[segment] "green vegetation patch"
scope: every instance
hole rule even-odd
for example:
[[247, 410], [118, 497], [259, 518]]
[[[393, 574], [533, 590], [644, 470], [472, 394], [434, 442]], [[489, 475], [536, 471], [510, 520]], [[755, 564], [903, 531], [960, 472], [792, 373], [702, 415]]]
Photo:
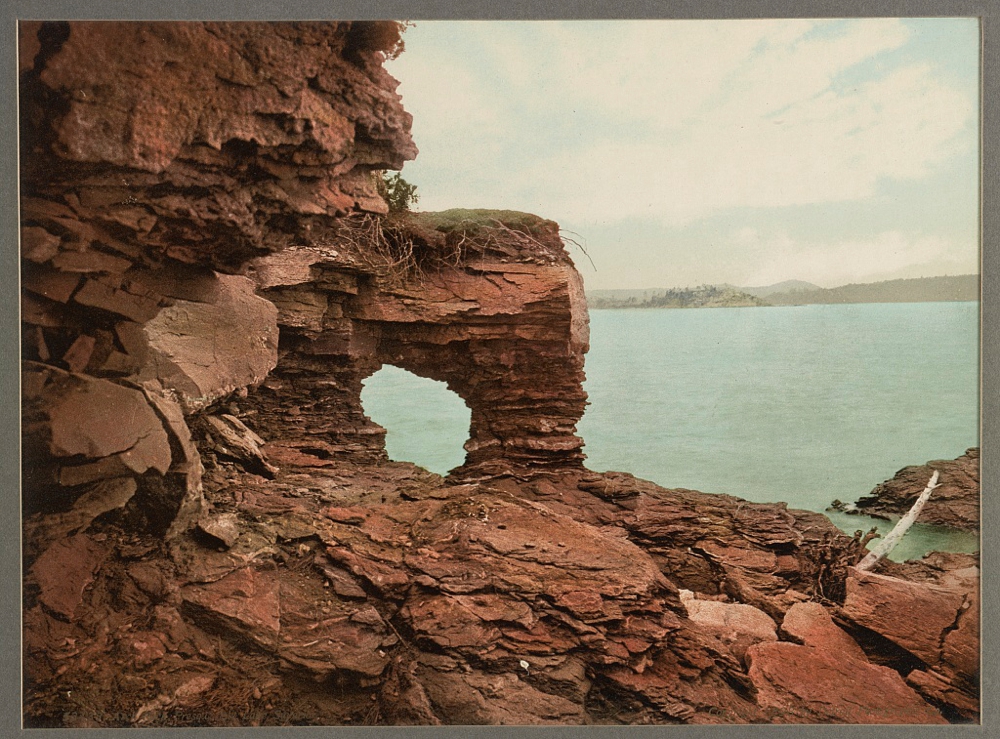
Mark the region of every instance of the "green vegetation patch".
[[531, 235], [556, 232], [559, 228], [554, 222], [529, 213], [510, 210], [476, 209], [456, 208], [438, 212], [412, 212], [407, 215], [407, 220], [422, 228], [443, 233], [461, 232], [472, 237], [480, 231], [503, 228]]

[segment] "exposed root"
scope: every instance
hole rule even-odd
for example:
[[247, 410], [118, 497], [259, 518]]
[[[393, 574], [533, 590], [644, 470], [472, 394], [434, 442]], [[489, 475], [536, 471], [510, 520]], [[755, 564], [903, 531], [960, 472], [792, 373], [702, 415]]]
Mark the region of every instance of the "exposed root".
[[372, 274], [384, 285], [399, 285], [405, 282], [422, 282], [427, 275], [471, 264], [474, 259], [494, 258], [500, 261], [511, 260], [548, 263], [564, 260], [566, 256], [564, 244], [572, 244], [584, 249], [577, 241], [561, 235], [558, 247], [536, 238], [526, 230], [512, 227], [497, 218], [465, 219], [449, 224], [447, 230], [436, 230], [420, 222], [418, 214], [385, 217], [367, 213], [343, 219], [325, 246], [332, 246], [350, 255], [365, 272]]
[[860, 530], [856, 531], [852, 539], [846, 546], [835, 544], [833, 537], [825, 536], [819, 547], [810, 547], [812, 558], [818, 565], [813, 575], [815, 586], [815, 592], [824, 602], [842, 603], [846, 593], [846, 582], [849, 568], [866, 552], [868, 543], [879, 535], [876, 527], [863, 534]]
[[[566, 246], [573, 246], [579, 249], [588, 260], [596, 272], [597, 268], [584, 245], [580, 242], [584, 239], [580, 234], [564, 229], [560, 229], [560, 238]], [[581, 241], [565, 235], [566, 234], [572, 234], [580, 238]]]

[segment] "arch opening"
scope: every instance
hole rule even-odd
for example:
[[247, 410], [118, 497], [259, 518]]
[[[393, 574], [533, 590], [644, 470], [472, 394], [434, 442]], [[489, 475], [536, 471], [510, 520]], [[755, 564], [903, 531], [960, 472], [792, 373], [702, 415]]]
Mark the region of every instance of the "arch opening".
[[469, 437], [471, 421], [471, 411], [464, 401], [443, 382], [421, 377], [401, 368], [388, 364], [363, 381], [361, 400], [366, 416], [386, 430], [386, 452], [391, 460], [411, 462], [443, 476], [465, 462], [465, 443]]

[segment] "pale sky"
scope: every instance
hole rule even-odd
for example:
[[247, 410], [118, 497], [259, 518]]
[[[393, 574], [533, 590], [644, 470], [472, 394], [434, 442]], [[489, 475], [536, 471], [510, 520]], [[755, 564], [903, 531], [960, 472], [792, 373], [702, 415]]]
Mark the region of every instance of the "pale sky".
[[404, 105], [414, 116], [413, 135], [421, 154], [404, 168], [403, 177], [418, 186], [419, 210], [479, 207], [522, 209], [557, 221], [585, 245], [596, 268], [577, 249], [571, 252], [589, 288], [649, 288], [727, 282], [750, 287], [796, 278], [827, 286], [886, 279], [978, 272], [979, 27], [976, 19], [864, 19], [854, 20], [536, 21], [421, 21], [406, 31], [404, 53], [386, 66], [399, 81]]

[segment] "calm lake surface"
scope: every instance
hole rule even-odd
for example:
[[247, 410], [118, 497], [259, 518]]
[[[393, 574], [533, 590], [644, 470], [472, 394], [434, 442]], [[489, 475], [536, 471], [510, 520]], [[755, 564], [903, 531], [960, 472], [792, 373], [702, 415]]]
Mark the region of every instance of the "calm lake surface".
[[[936, 302], [674, 310], [591, 310], [591, 349], [586, 361], [588, 409], [579, 426], [591, 470], [624, 470], [662, 485], [733, 495], [753, 501], [785, 501], [792, 507], [823, 512], [832, 500], [855, 501], [904, 466], [957, 457], [979, 443], [978, 304]], [[362, 401], [369, 416], [388, 429], [387, 446], [392, 459], [413, 461], [441, 474], [462, 463], [469, 422], [468, 408], [443, 386], [388, 366], [367, 381]], [[976, 552], [979, 537], [918, 525], [903, 539], [892, 559], [912, 558], [932, 549]], [[835, 523], [848, 532], [887, 524], [863, 517], [828, 512]]]

